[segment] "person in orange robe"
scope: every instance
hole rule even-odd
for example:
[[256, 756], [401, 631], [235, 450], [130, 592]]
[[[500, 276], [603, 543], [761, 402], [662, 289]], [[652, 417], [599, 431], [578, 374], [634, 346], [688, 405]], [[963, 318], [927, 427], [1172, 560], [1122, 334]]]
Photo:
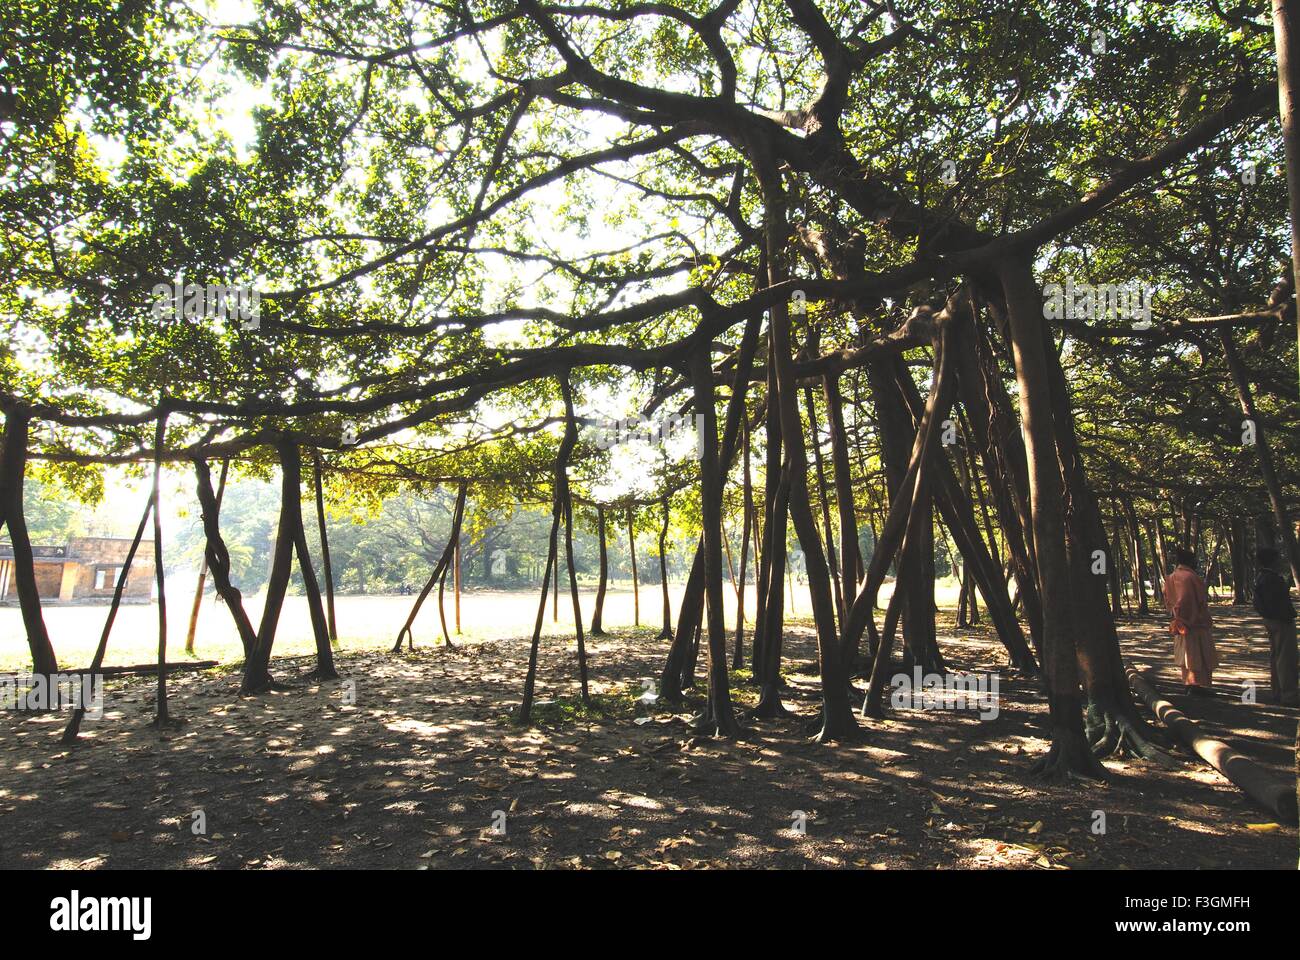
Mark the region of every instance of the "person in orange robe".
[[1206, 584], [1195, 571], [1196, 557], [1192, 552], [1179, 547], [1176, 551], [1177, 567], [1167, 577], [1164, 584], [1164, 604], [1171, 617], [1170, 630], [1174, 643], [1174, 658], [1181, 671], [1187, 694], [1211, 695], [1212, 674], [1219, 661], [1212, 634], [1213, 622], [1209, 611]]

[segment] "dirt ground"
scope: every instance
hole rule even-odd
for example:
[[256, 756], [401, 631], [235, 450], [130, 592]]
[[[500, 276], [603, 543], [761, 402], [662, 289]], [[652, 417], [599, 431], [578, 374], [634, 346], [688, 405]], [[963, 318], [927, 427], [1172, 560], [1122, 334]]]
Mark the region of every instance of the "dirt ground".
[[[574, 645], [555, 636], [543, 640], [535, 727], [514, 725], [529, 649], [522, 636], [394, 655], [372, 649], [340, 653], [341, 682], [301, 680], [311, 660], [277, 660], [277, 674], [294, 688], [259, 697], [237, 696], [238, 675], [227, 670], [173, 676], [170, 709], [185, 725], [161, 732], [150, 728], [155, 681], [141, 677], [109, 683], [105, 718], [86, 722], [79, 746], [57, 743], [65, 716], [0, 713], [0, 868], [558, 867], [1015, 868], [1295, 868], [1296, 830], [1274, 824], [1228, 782], [1196, 760], [1170, 771], [1137, 761], [1108, 760], [1109, 783], [1040, 784], [1028, 768], [1045, 751], [1044, 708], [1033, 681], [1010, 675], [1002, 648], [981, 630], [954, 630], [950, 612], [941, 629], [945, 654], [955, 669], [998, 672], [1001, 712], [985, 721], [972, 711], [900, 709], [885, 721], [863, 720], [860, 743], [814, 746], [804, 730], [817, 708], [815, 650], [809, 625], [794, 625], [787, 639], [790, 718], [747, 725], [748, 738], [733, 742], [693, 737], [687, 710], [671, 712], [637, 704], [644, 683], [656, 678], [667, 646], [649, 630], [626, 631], [588, 643], [596, 714], [578, 709]], [[1179, 706], [1210, 711], [1223, 734], [1281, 769], [1293, 760], [1296, 711], [1232, 702], [1239, 679], [1268, 675], [1247, 617], [1220, 609], [1224, 645], [1223, 702]], [[1124, 626], [1130, 659], [1169, 670], [1166, 637], [1153, 620]], [[755, 700], [744, 671], [734, 674], [741, 704]]]

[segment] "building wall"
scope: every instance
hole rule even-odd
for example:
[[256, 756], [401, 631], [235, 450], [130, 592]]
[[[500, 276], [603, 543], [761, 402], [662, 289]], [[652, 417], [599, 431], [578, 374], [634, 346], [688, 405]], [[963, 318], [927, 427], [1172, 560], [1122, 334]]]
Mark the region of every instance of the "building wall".
[[[34, 567], [35, 579], [39, 596], [43, 599], [57, 599], [61, 590], [63, 571], [63, 562], [35, 562]], [[11, 598], [17, 600], [17, 585], [15, 579], [11, 581], [9, 592]]]
[[[111, 600], [119, 572], [132, 542], [128, 539], [84, 537], [72, 537], [68, 545], [68, 557], [78, 565], [73, 599], [103, 598]], [[151, 595], [154, 577], [153, 540], [142, 540], [134, 558], [123, 595], [127, 599], [148, 599]], [[99, 569], [105, 570], [103, 587], [96, 589], [96, 574]]]
[[[121, 568], [130, 549], [130, 539], [87, 537], [75, 537], [70, 539], [63, 556], [59, 555], [60, 547], [34, 547], [35, 556], [34, 571], [38, 593], [43, 602], [93, 602], [97, 600], [111, 600]], [[134, 557], [123, 595], [125, 601], [146, 602], [151, 600], [154, 581], [153, 540], [142, 541]], [[2, 599], [5, 604], [18, 603], [11, 558], [2, 561], [8, 570], [0, 580], [7, 580], [7, 588]], [[96, 587], [99, 571], [103, 571], [102, 586]]]

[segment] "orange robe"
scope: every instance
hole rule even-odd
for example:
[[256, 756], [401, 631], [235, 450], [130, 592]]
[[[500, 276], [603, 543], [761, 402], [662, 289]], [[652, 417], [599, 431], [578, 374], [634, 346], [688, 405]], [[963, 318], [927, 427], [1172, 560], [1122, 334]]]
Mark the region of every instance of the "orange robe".
[[1212, 683], [1213, 670], [1219, 664], [1212, 633], [1213, 623], [1209, 610], [1206, 585], [1192, 569], [1179, 565], [1166, 579], [1164, 585], [1164, 603], [1171, 616], [1170, 631], [1174, 641], [1174, 662], [1180, 667], [1185, 685], [1208, 686]]

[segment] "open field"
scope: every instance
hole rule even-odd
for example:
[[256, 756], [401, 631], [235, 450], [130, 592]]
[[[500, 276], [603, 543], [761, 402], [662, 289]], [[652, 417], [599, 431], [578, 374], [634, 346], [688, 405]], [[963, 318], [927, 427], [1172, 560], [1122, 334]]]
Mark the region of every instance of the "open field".
[[[454, 604], [449, 591], [445, 604], [452, 640], [495, 640], [504, 636], [531, 635], [537, 611], [538, 593], [530, 590], [476, 591], [462, 593], [460, 636], [454, 632]], [[417, 597], [389, 595], [385, 596], [339, 596], [336, 601], [336, 614], [342, 650], [380, 650], [390, 648]], [[63, 668], [85, 667], [91, 661], [103, 627], [107, 605], [46, 606], [44, 615], [53, 645]], [[157, 662], [157, 604], [127, 604], [120, 607], [105, 661], [106, 665]], [[242, 659], [242, 651], [225, 607], [210, 592], [205, 595], [196, 632], [195, 656], [225, 662]], [[275, 656], [307, 655], [315, 651], [306, 599], [300, 595], [287, 597], [275, 638]], [[168, 593], [168, 660], [182, 660], [193, 595], [191, 580], [177, 579]], [[18, 607], [0, 607], [0, 671], [20, 671], [31, 667]], [[611, 583], [608, 587], [603, 621], [608, 630], [634, 626], [634, 603], [630, 583]], [[435, 590], [423, 605], [415, 625], [416, 646], [429, 646], [442, 641]], [[573, 616], [567, 585], [562, 583], [557, 620], [552, 620], [553, 600], [548, 597], [543, 635], [572, 633]], [[642, 586], [640, 593], [641, 625], [657, 627], [663, 622], [660, 586]], [[584, 625], [589, 627], [595, 596], [594, 585], [579, 586]], [[794, 615], [807, 615], [811, 609], [805, 585], [795, 584]], [[246, 609], [255, 624], [260, 615], [265, 594], [246, 598]], [[735, 626], [735, 594], [729, 587], [726, 595], [728, 624]], [[669, 583], [669, 594], [675, 616], [680, 600], [682, 585]], [[941, 603], [956, 590], [941, 583], [936, 591]], [[746, 606], [751, 615], [757, 601], [752, 587], [747, 590]], [[888, 597], [893, 585], [886, 584], [881, 597]], [[191, 585], [188, 594], [180, 585]]]

